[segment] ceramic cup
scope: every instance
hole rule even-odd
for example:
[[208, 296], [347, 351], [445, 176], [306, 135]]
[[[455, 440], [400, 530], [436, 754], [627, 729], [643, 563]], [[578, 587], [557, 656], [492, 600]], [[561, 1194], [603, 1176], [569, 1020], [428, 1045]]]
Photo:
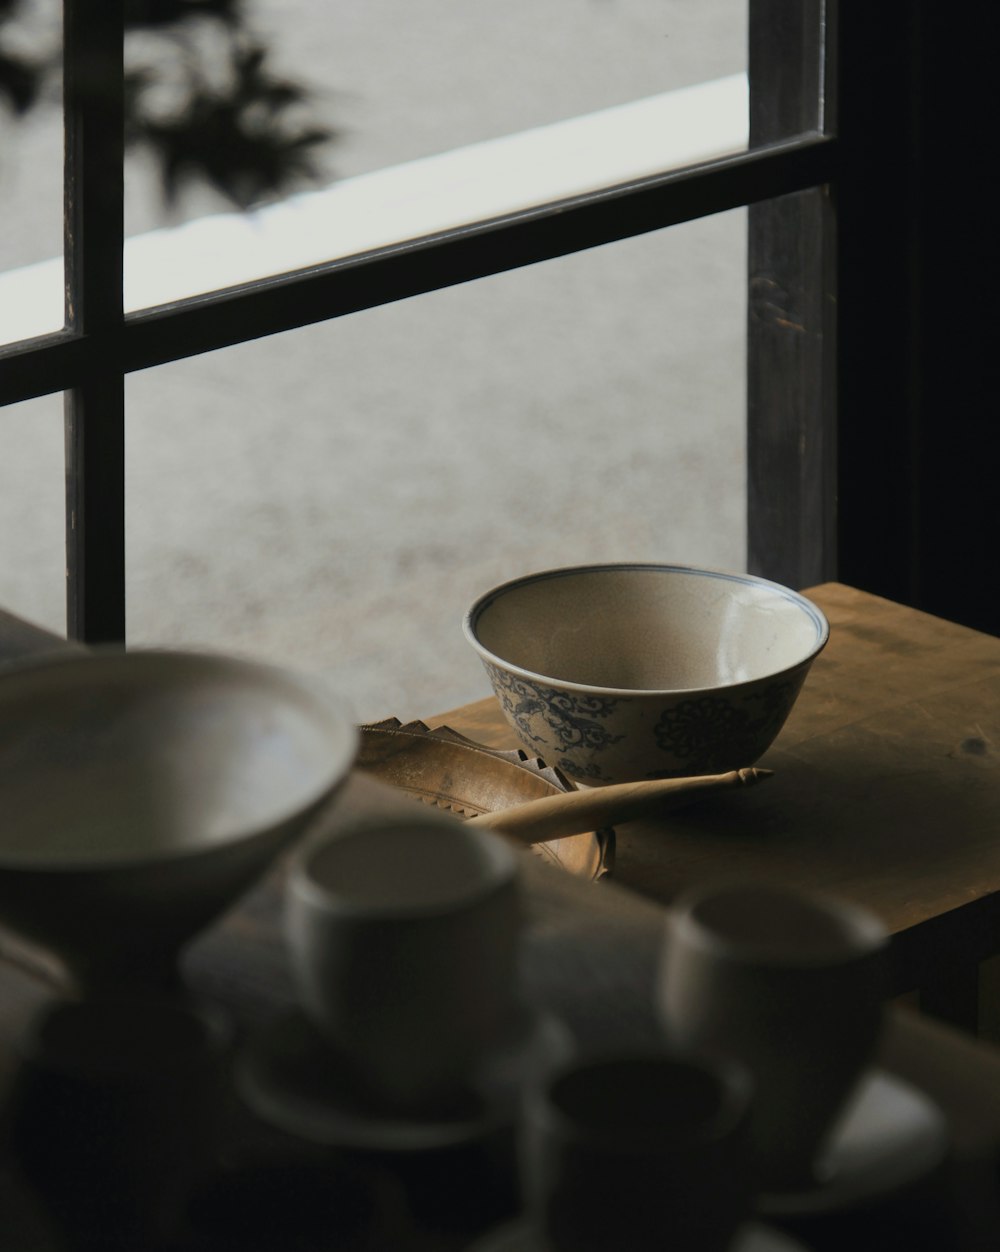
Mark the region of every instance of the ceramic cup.
[[658, 1007], [667, 1038], [674, 1046], [722, 1051], [743, 1061], [754, 1076], [756, 1094], [751, 1130], [760, 1188], [769, 1191], [789, 1190], [814, 1183], [817, 1157], [874, 1051], [882, 1015], [888, 936], [879, 920], [864, 910], [837, 900], [759, 885], [713, 887], [678, 900], [672, 910], [658, 990]]
[[498, 836], [469, 828], [443, 814], [416, 812], [413, 816], [350, 826], [328, 841], [303, 848], [291, 864], [287, 888], [286, 929], [301, 1005], [370, 1096], [397, 1109], [432, 1110], [453, 1097], [508, 1027], [516, 1005], [516, 965], [520, 915], [519, 873], [516, 852]]
[[624, 1053], [565, 1065], [528, 1095], [523, 1123], [522, 1168], [528, 1210], [551, 1252], [600, 1252], [620, 1248], [635, 1252], [722, 1252], [730, 1246], [735, 1231], [747, 1215], [752, 1199], [746, 1129], [753, 1085], [746, 1070], [735, 1062], [657, 1053]]
[[42, 1013], [17, 1044], [16, 1066], [3, 1119], [5, 1145], [22, 1177], [66, 1235], [69, 1247], [112, 1252], [160, 1247], [179, 1237], [190, 1197], [213, 1169], [225, 1099], [224, 1058], [229, 1033], [220, 1019], [177, 1003], [141, 1000], [62, 1002]]

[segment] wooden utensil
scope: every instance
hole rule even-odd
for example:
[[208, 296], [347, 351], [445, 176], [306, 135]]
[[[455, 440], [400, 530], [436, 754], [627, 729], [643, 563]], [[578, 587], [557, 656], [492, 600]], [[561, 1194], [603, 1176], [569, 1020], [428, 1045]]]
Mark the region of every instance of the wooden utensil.
[[535, 843], [564, 837], [584, 830], [605, 827], [661, 813], [718, 792], [757, 785], [773, 775], [773, 771], [752, 767], [714, 775], [621, 783], [598, 788], [556, 794], [470, 818], [472, 824], [515, 837], [527, 843]]
[[[572, 790], [574, 785], [558, 770], [518, 749], [506, 750], [487, 747], [445, 726], [432, 730], [419, 720], [405, 724], [392, 717], [379, 722], [362, 726], [357, 767], [368, 776], [402, 790], [420, 802], [443, 809], [465, 819], [505, 809]], [[596, 881], [612, 871], [615, 839], [612, 829], [585, 828], [576, 823], [573, 835], [531, 845], [535, 854], [568, 872]]]

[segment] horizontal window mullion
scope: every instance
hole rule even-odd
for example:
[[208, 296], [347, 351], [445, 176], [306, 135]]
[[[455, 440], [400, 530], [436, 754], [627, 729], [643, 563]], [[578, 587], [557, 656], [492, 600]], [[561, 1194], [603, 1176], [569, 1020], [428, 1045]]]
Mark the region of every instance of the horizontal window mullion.
[[[142, 369], [388, 303], [833, 181], [836, 176], [837, 141], [817, 134], [716, 161], [460, 228], [438, 235], [204, 295], [126, 316], [120, 346], [122, 366], [127, 371]], [[66, 332], [0, 348], [0, 405], [71, 387], [86, 376], [88, 357], [100, 349], [95, 339]]]
[[90, 362], [94, 348], [93, 337], [68, 330], [63, 330], [0, 347], [0, 405], [12, 404], [47, 394], [65, 391], [82, 382], [91, 370]]
[[529, 210], [353, 257], [128, 315], [125, 336], [126, 369], [140, 369], [374, 307], [641, 234], [831, 181], [835, 175], [836, 140], [812, 135], [773, 147]]

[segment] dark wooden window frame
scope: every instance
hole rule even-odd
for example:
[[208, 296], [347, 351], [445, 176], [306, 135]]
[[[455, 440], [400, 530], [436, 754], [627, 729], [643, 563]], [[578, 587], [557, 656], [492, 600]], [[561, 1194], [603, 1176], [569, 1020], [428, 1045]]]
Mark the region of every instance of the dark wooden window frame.
[[[749, 568], [797, 587], [835, 577], [916, 604], [926, 592], [926, 513], [921, 510], [919, 413], [928, 327], [919, 321], [915, 284], [927, 235], [920, 213], [891, 221], [883, 207], [911, 194], [926, 218], [927, 200], [919, 198], [927, 133], [916, 125], [929, 43], [941, 34], [929, 21], [930, 0], [892, 0], [881, 6], [841, 5], [835, 0], [750, 0], [751, 149], [747, 152], [340, 260], [124, 315], [122, 304], [122, 0], [64, 0], [66, 324], [60, 332], [0, 347], [0, 405], [60, 391], [66, 396], [68, 634], [88, 642], [125, 641], [124, 378], [129, 373], [739, 207], [749, 206], [748, 386]], [[876, 312], [870, 298], [873, 264], [883, 285]], [[887, 110], [893, 123], [887, 135], [871, 126]], [[952, 615], [963, 618], [953, 595]]]

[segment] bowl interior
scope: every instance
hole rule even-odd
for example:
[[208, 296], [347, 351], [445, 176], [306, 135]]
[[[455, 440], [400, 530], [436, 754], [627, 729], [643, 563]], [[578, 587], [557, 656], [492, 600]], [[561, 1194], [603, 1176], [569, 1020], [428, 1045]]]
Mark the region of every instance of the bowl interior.
[[781, 672], [811, 657], [825, 641], [827, 626], [820, 610], [794, 592], [749, 576], [664, 566], [617, 566], [554, 571], [506, 585], [480, 601], [470, 614], [468, 626], [472, 639], [502, 662], [544, 677], [587, 687], [659, 691], [704, 689], [746, 682]]
[[349, 768], [356, 749], [356, 732], [346, 707], [283, 670], [247, 662], [195, 654], [140, 652], [60, 657], [7, 672], [0, 681], [0, 867], [45, 869], [153, 862], [237, 842], [290, 821], [329, 792]]

